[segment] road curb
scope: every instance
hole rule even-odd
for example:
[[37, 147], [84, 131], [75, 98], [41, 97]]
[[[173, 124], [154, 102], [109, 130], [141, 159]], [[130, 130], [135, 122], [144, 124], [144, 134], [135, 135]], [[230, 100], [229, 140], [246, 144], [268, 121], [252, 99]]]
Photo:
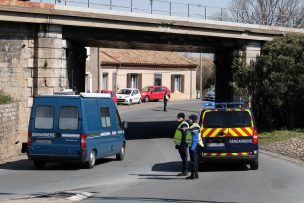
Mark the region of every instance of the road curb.
[[265, 149], [260, 149], [259, 151], [263, 154], [265, 154], [274, 158], [276, 158], [288, 161], [294, 163], [304, 166], [304, 161], [297, 159], [284, 155], [277, 153], [269, 151]]

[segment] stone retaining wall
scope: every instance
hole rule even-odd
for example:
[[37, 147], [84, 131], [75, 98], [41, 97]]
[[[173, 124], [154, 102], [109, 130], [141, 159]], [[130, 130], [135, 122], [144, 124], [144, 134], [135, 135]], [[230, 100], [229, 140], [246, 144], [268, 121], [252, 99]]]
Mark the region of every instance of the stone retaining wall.
[[6, 159], [16, 156], [21, 154], [21, 147], [20, 136], [18, 126], [19, 128], [19, 103], [12, 103], [10, 104], [0, 105], [0, 161]]

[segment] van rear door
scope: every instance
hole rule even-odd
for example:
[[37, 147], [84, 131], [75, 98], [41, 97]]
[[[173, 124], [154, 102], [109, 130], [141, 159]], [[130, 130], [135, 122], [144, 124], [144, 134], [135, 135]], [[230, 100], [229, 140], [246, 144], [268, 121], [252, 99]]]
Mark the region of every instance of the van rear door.
[[32, 109], [30, 119], [29, 131], [29, 135], [31, 135], [31, 143], [30, 154], [37, 155], [45, 155], [50, 154], [49, 146], [52, 144], [55, 137], [54, 129], [56, 124], [55, 119], [57, 103], [57, 98], [53, 97], [36, 97]]
[[58, 99], [58, 115], [56, 115], [58, 125], [56, 127], [56, 135], [52, 145], [54, 152], [57, 156], [66, 156], [67, 158], [71, 158], [76, 157], [80, 155], [80, 135], [82, 131], [82, 124], [81, 126], [82, 118], [80, 104], [80, 99], [76, 97], [63, 97]]
[[249, 155], [253, 154], [254, 149], [253, 138], [253, 134], [254, 132], [252, 118], [250, 111], [245, 109], [226, 109], [222, 110], [207, 110], [203, 113], [202, 122], [202, 135], [205, 145], [205, 149], [204, 156], [236, 156]]

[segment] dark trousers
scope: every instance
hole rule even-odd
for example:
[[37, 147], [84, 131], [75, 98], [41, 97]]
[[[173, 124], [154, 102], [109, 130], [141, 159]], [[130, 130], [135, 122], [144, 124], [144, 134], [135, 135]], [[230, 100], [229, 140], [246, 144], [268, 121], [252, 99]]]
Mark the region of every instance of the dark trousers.
[[180, 148], [178, 149], [180, 156], [182, 160], [182, 172], [188, 172], [188, 164], [187, 160], [188, 156], [188, 151], [187, 146], [180, 146]]
[[164, 102], [164, 111], [167, 111], [167, 103], [169, 102], [165, 101]]
[[191, 166], [191, 172], [196, 173], [194, 172], [198, 172], [198, 151], [197, 149], [193, 151], [191, 150], [189, 150], [190, 154]]

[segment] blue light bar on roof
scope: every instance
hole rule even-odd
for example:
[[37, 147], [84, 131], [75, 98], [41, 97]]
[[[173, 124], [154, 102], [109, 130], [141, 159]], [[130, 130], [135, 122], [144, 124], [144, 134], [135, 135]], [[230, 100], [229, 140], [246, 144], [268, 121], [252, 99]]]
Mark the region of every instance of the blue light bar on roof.
[[202, 105], [203, 110], [204, 109], [208, 109], [215, 108], [215, 102], [208, 101], [204, 101]]
[[215, 103], [215, 108], [238, 108], [245, 107], [245, 103], [243, 102], [223, 102], [221, 103]]

